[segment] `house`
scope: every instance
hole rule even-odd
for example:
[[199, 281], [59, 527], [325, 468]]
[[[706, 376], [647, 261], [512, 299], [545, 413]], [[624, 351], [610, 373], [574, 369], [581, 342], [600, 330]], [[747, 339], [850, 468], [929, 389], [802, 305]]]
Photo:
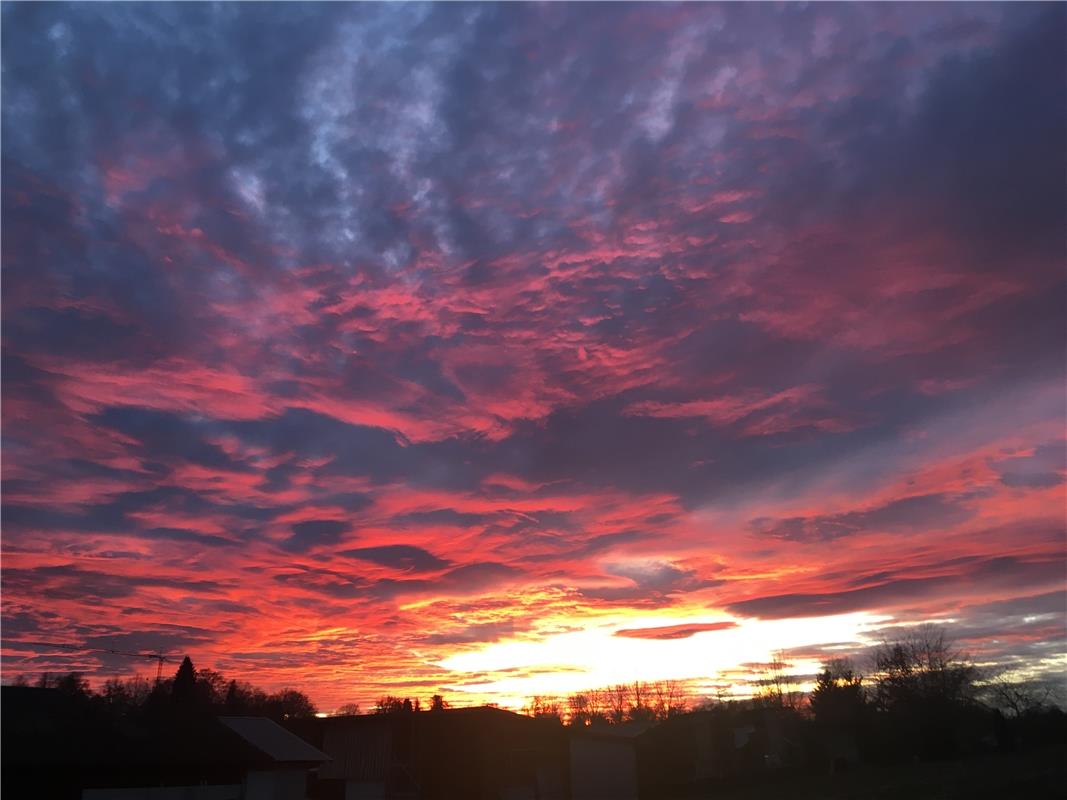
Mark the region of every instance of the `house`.
[[0, 703], [2, 718], [2, 790], [5, 797], [47, 798], [81, 800], [304, 800], [310, 774], [329, 758], [270, 719], [258, 717], [217, 717], [199, 714], [171, 714], [152, 719], [118, 719], [81, 698], [67, 696], [54, 690], [23, 687], [3, 687]]
[[650, 726], [646, 723], [629, 723], [617, 725], [593, 725], [585, 727], [571, 727], [568, 732], [569, 743], [571, 800], [637, 800], [639, 792], [636, 741]]
[[349, 716], [293, 721], [289, 728], [327, 754], [332, 760], [322, 766], [310, 792], [319, 800], [391, 800], [395, 798], [418, 798], [422, 800], [566, 800], [568, 755], [566, 731], [558, 724], [488, 707]]
[[668, 719], [641, 735], [638, 740], [639, 781], [643, 797], [671, 796], [675, 794], [700, 794], [713, 786], [738, 779], [745, 779], [801, 764], [805, 757], [803, 738], [799, 733], [801, 721], [796, 712], [783, 708], [736, 706], [722, 706], [693, 712]]

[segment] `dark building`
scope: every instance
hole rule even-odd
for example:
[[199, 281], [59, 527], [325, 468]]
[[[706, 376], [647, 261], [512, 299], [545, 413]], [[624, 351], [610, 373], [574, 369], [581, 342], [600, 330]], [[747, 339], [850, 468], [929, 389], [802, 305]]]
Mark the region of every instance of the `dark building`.
[[0, 698], [2, 725], [2, 791], [4, 798], [48, 798], [56, 800], [269, 800], [304, 800], [311, 773], [328, 758], [314, 747], [272, 721], [261, 717], [218, 717], [201, 714], [170, 714], [151, 719], [117, 718], [83, 697], [72, 697], [52, 689], [4, 686]]
[[400, 797], [433, 800], [565, 800], [568, 796], [568, 742], [566, 732], [559, 724], [489, 707], [431, 711], [349, 716], [293, 721], [289, 728], [327, 754], [331, 760], [321, 768], [310, 794], [319, 800], [389, 800]]
[[665, 720], [638, 737], [638, 760], [641, 797], [700, 796], [718, 785], [802, 765], [806, 757], [802, 720], [796, 712], [783, 708], [749, 708], [725, 706], [684, 714]]
[[615, 725], [599, 724], [569, 728], [570, 784], [571, 800], [637, 800], [639, 793], [636, 743], [639, 737], [651, 726], [647, 723], [628, 723]]

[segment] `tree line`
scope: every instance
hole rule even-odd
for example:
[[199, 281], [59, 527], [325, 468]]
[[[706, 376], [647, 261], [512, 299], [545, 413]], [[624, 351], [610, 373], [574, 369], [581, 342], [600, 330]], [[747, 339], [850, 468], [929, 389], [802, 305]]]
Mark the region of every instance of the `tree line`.
[[523, 712], [533, 717], [553, 720], [573, 726], [586, 726], [600, 724], [620, 724], [628, 722], [652, 722], [664, 720], [686, 712], [691, 702], [682, 683], [673, 679], [647, 682], [637, 681], [573, 693], [562, 699], [538, 695], [533, 696]]
[[[314, 716], [318, 709], [308, 696], [300, 690], [289, 688], [274, 692], [267, 692], [247, 682], [228, 679], [221, 673], [210, 669], [196, 669], [187, 655], [173, 676], [157, 681], [150, 681], [142, 677], [108, 679], [97, 692], [82, 673], [74, 672], [61, 675], [42, 674], [35, 684], [38, 688], [54, 689], [88, 707], [117, 716], [133, 716], [156, 717], [176, 713], [207, 713], [238, 716], [264, 716], [280, 721]], [[15, 685], [29, 686], [29, 682], [21, 675]]]
[[[996, 728], [1000, 738], [1038, 740], [1065, 729], [1067, 719], [1050, 689], [984, 675], [967, 655], [955, 648], [942, 628], [927, 625], [904, 630], [901, 635], [874, 648], [866, 675], [849, 659], [832, 659], [823, 664], [810, 693], [800, 693], [781, 655], [770, 664], [753, 696], [746, 700], [693, 698], [680, 681], [637, 681], [573, 693], [562, 698], [534, 695], [522, 712], [563, 725], [582, 726], [665, 722], [690, 712], [766, 709], [796, 716], [821, 743], [850, 742], [863, 752], [885, 754], [949, 755], [959, 746], [960, 730]], [[57, 690], [110, 714], [151, 716], [198, 711], [222, 715], [265, 716], [279, 721], [315, 716], [317, 707], [305, 693], [292, 687], [271, 693], [210, 669], [196, 669], [187, 655], [173, 676], [154, 682], [141, 678], [107, 680], [95, 693], [83, 674], [42, 675], [36, 686]], [[373, 713], [392, 714], [442, 711], [450, 704], [438, 693], [424, 705], [421, 700], [385, 695], [374, 704]], [[360, 714], [360, 705], [351, 702], [337, 710], [337, 714]]]
[[978, 667], [972, 658], [954, 645], [942, 627], [925, 625], [908, 628], [871, 649], [866, 662], [867, 672], [847, 657], [824, 661], [809, 693], [797, 690], [802, 679], [788, 674], [783, 654], [777, 655], [757, 682], [753, 696], [743, 699], [690, 697], [679, 681], [632, 682], [558, 697], [533, 696], [523, 712], [569, 726], [669, 721], [693, 711], [708, 712], [728, 727], [752, 719], [751, 713], [774, 715], [794, 741], [803, 742], [809, 760], [891, 761], [914, 758], [929, 759], [950, 758], [962, 753], [1037, 747], [1049, 743], [1067, 741], [1067, 718], [1055, 686], [1007, 680]]

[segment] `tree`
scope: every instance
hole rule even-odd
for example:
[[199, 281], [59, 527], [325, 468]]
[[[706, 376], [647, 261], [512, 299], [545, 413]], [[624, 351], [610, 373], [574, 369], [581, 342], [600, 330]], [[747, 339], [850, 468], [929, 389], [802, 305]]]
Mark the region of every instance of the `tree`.
[[554, 698], [536, 695], [531, 698], [529, 706], [526, 709], [526, 713], [530, 716], [541, 719], [549, 719], [562, 723], [563, 717], [562, 710], [559, 704]]
[[334, 715], [337, 716], [358, 715], [362, 714], [360, 703], [345, 703], [337, 709]]
[[857, 674], [851, 662], [847, 659], [834, 659], [824, 664], [809, 699], [812, 713], [817, 723], [825, 726], [836, 727], [852, 725], [857, 722], [866, 705], [862, 684], [862, 676]]
[[172, 690], [172, 696], [174, 700], [183, 703], [194, 703], [197, 682], [196, 671], [189, 656], [185, 656], [182, 661], [175, 675]]
[[759, 681], [761, 688], [755, 698], [758, 703], [774, 708], [798, 710], [802, 702], [802, 694], [794, 688], [796, 682], [795, 678], [787, 674], [786, 670], [789, 665], [784, 659], [784, 654], [780, 651], [774, 654], [773, 659], [767, 666], [766, 676]]
[[373, 713], [380, 714], [398, 713], [404, 711], [404, 703], [403, 699], [390, 695], [382, 697], [378, 699]]
[[591, 723], [590, 715], [589, 711], [590, 707], [590, 699], [588, 693], [576, 693], [571, 695], [567, 698], [568, 716], [568, 721], [571, 726], [585, 726]]
[[145, 703], [152, 690], [152, 686], [144, 677], [136, 677], [125, 681], [116, 677], [105, 682], [101, 695], [105, 705], [111, 713], [119, 715], [127, 714], [134, 709], [142, 707]]
[[932, 625], [923, 625], [891, 642], [886, 641], [875, 650], [874, 659], [876, 669], [875, 700], [881, 710], [887, 711], [933, 705], [944, 706], [969, 704], [975, 700], [978, 671], [968, 657], [954, 647], [946, 637], [943, 629]]
[[663, 680], [655, 682], [652, 686], [654, 701], [654, 708], [656, 719], [664, 720], [684, 712], [688, 704], [684, 689], [678, 681], [672, 680]]
[[233, 715], [239, 714], [244, 709], [243, 700], [240, 688], [236, 680], [231, 680], [228, 686], [224, 702], [224, 707], [227, 713]]
[[903, 756], [910, 754], [931, 758], [941, 758], [955, 753], [967, 712], [975, 710], [978, 671], [969, 658], [954, 647], [946, 637], [943, 629], [932, 625], [924, 625], [901, 634], [896, 640], [883, 642], [874, 652], [875, 679], [874, 694], [875, 708], [886, 718], [881, 726], [886, 735], [886, 745], [890, 755]]
[[440, 694], [436, 694], [432, 696], [430, 710], [433, 711], [441, 711], [447, 708], [448, 704]]
[[227, 681], [221, 673], [210, 669], [201, 669], [196, 671], [196, 692], [198, 704], [207, 707], [215, 706], [223, 702], [227, 691]]
[[89, 682], [82, 673], [76, 672], [71, 672], [67, 674], [59, 677], [54, 684], [54, 688], [63, 693], [72, 697], [83, 699], [87, 699], [91, 694], [91, 688]]
[[630, 701], [626, 716], [628, 721], [637, 722], [648, 722], [653, 720], [655, 713], [650, 703], [649, 698], [650, 692], [647, 684], [636, 680], [629, 689]]
[[1029, 681], [1012, 681], [1001, 675], [986, 681], [981, 688], [981, 693], [985, 702], [991, 707], [1000, 711], [1010, 719], [1016, 719], [1032, 713], [1038, 713], [1056, 705], [1054, 701], [1054, 689], [1052, 685]]
[[310, 718], [316, 714], [317, 709], [313, 702], [303, 692], [293, 689], [284, 689], [268, 697], [266, 707], [267, 715], [277, 720]]
[[625, 720], [630, 698], [629, 693], [629, 687], [624, 684], [618, 684], [604, 690], [605, 700], [607, 708], [608, 719], [615, 724], [620, 724]]

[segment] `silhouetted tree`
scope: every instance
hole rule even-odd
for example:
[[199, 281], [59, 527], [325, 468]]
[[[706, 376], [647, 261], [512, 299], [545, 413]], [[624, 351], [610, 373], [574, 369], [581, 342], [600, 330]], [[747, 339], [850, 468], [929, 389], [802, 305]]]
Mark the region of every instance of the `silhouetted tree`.
[[101, 695], [105, 707], [110, 713], [121, 716], [128, 714], [144, 705], [152, 690], [152, 685], [145, 679], [140, 676], [127, 680], [115, 678], [105, 682]]
[[81, 699], [88, 699], [91, 693], [91, 688], [89, 683], [82, 673], [76, 672], [71, 672], [56, 679], [52, 686], [57, 690], [69, 696]]
[[887, 719], [882, 729], [889, 738], [887, 743], [899, 756], [912, 752], [925, 757], [943, 757], [953, 753], [957, 746], [957, 732], [964, 710], [975, 705], [978, 671], [966, 656], [952, 646], [942, 629], [931, 625], [923, 625], [879, 646], [874, 653], [875, 676], [874, 699], [876, 707]]
[[626, 719], [633, 722], [651, 722], [654, 717], [654, 711], [649, 702], [649, 692], [648, 685], [636, 680], [629, 688], [629, 702], [626, 714]]
[[378, 714], [393, 713], [398, 713], [404, 711], [404, 700], [398, 697], [388, 695], [378, 699], [375, 708], [374, 713]]
[[224, 702], [228, 687], [226, 679], [222, 674], [210, 669], [201, 669], [196, 671], [196, 697], [198, 706], [209, 708], [220, 705]]
[[191, 704], [195, 701], [196, 683], [196, 671], [189, 656], [185, 656], [182, 661], [174, 677], [172, 689], [172, 696], [176, 702], [184, 704]]
[[528, 715], [540, 719], [548, 719], [557, 721], [562, 724], [563, 718], [562, 710], [559, 703], [553, 698], [538, 695], [534, 695], [530, 700], [530, 704], [525, 710]]
[[1026, 681], [1011, 681], [1002, 676], [997, 676], [985, 682], [980, 689], [980, 695], [989, 706], [999, 710], [1011, 720], [1032, 712], [1039, 712], [1056, 705], [1053, 701], [1054, 695], [1054, 687], [1048, 684]]
[[652, 689], [654, 704], [655, 717], [660, 720], [664, 720], [684, 712], [688, 704], [684, 689], [678, 681], [670, 680], [661, 680], [652, 684]]
[[835, 659], [824, 664], [809, 699], [812, 715], [818, 724], [837, 727], [857, 724], [866, 706], [866, 702], [862, 685], [862, 676], [857, 674], [851, 662], [846, 659]]
[[773, 708], [797, 710], [801, 707], [803, 700], [803, 694], [795, 689], [796, 680], [787, 673], [788, 664], [784, 659], [784, 653], [776, 652], [767, 667], [764, 678], [759, 681], [761, 688], [754, 699], [759, 705], [768, 706]]
[[335, 712], [335, 716], [358, 715], [362, 713], [361, 707], [359, 703], [346, 703], [339, 707]]
[[317, 708], [307, 695], [295, 689], [284, 689], [277, 693], [268, 696], [264, 707], [261, 712], [270, 717], [277, 720], [296, 719], [313, 717], [317, 713]]
[[436, 694], [432, 696], [430, 710], [433, 711], [441, 711], [448, 707], [448, 705], [441, 694]]
[[224, 700], [224, 707], [227, 714], [236, 715], [243, 713], [242, 699], [237, 680], [230, 680]]
[[978, 671], [966, 656], [954, 648], [942, 629], [931, 625], [923, 625], [892, 642], [884, 642], [875, 652], [874, 660], [877, 671], [875, 694], [877, 705], [884, 710], [913, 707], [925, 704], [950, 705], [970, 703], [975, 699]]
[[568, 723], [573, 726], [585, 726], [591, 724], [590, 713], [590, 699], [588, 693], [575, 693], [567, 697], [568, 717]]
[[625, 721], [627, 712], [629, 707], [629, 687], [624, 684], [618, 684], [604, 690], [606, 703], [608, 710], [608, 717], [610, 721], [616, 724], [620, 724]]

